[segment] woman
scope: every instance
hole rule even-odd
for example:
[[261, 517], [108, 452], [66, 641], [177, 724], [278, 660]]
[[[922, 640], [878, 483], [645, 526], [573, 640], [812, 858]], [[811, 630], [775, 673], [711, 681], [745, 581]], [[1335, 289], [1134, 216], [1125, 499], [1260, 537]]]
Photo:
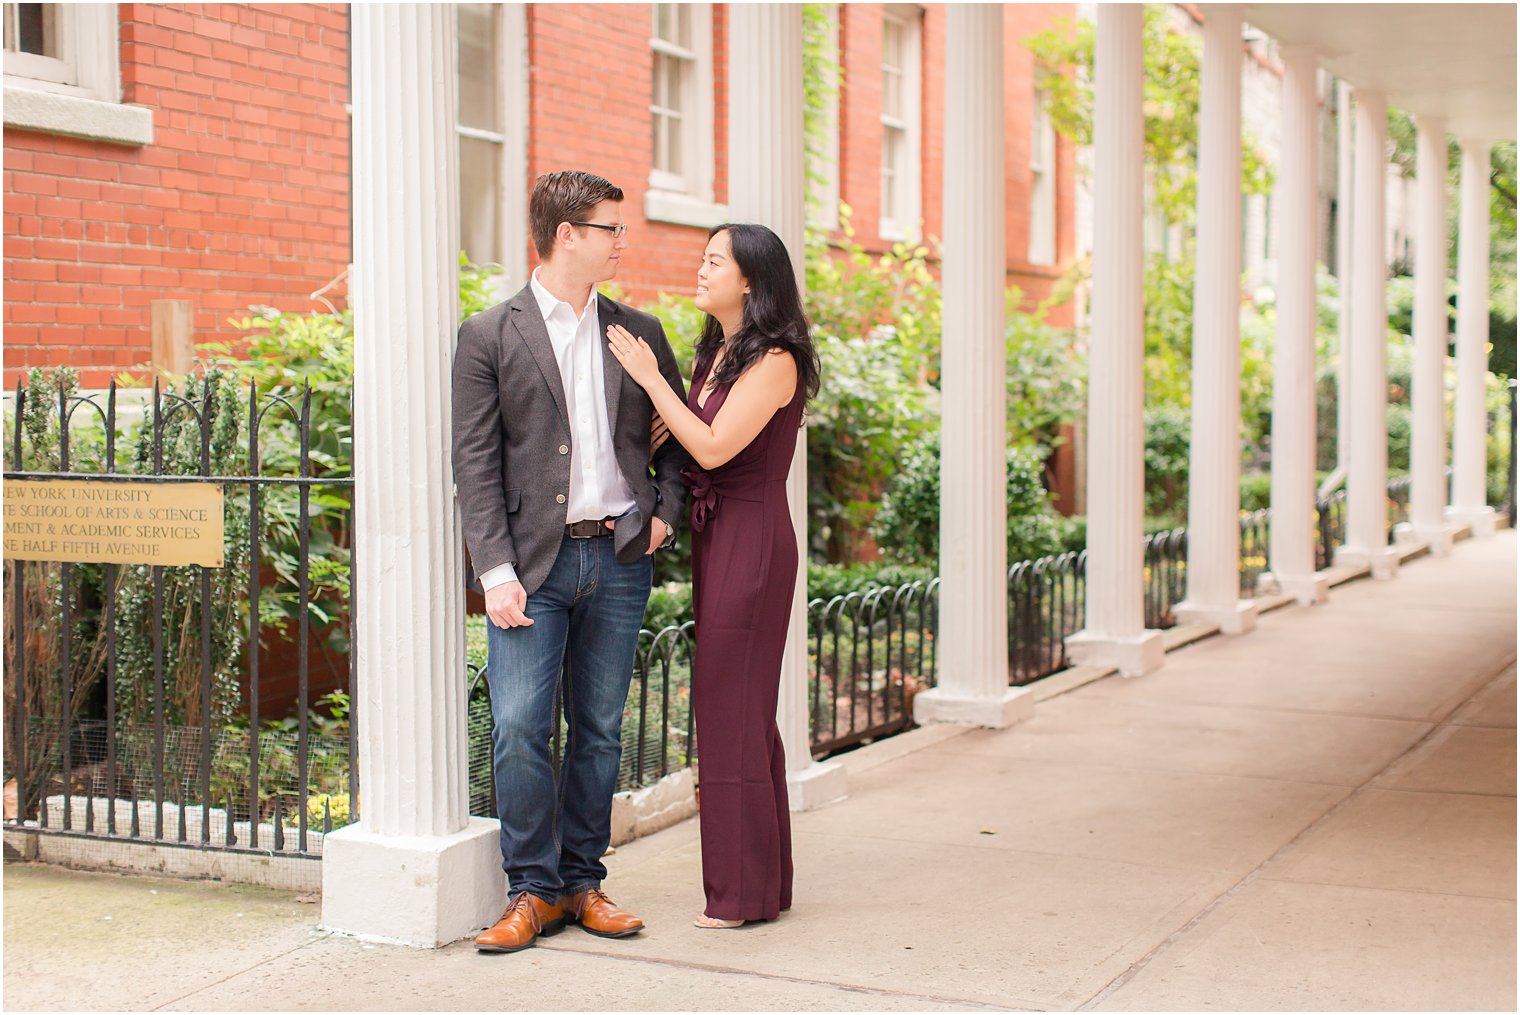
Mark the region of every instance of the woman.
[[685, 404], [663, 379], [648, 345], [615, 324], [608, 329], [610, 351], [649, 395], [670, 433], [697, 462], [683, 473], [690, 486], [696, 640], [692, 691], [701, 770], [701, 840], [706, 909], [695, 921], [699, 928], [730, 928], [751, 920], [772, 920], [790, 906], [792, 871], [784, 754], [775, 718], [781, 665], [798, 565], [798, 551], [785, 488], [806, 400], [818, 391], [819, 367], [788, 252], [774, 232], [757, 224], [724, 224], [712, 230], [698, 273], [695, 305], [708, 315], [697, 348], [692, 388]]

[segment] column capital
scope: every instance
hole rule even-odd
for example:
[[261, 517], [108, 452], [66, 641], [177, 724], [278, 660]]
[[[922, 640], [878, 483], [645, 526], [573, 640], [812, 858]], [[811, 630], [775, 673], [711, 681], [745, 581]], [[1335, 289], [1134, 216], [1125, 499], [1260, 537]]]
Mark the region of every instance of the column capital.
[[1422, 131], [1437, 132], [1444, 136], [1447, 132], [1446, 127], [1449, 120], [1444, 115], [1434, 114], [1414, 114], [1413, 119], [1418, 130]]

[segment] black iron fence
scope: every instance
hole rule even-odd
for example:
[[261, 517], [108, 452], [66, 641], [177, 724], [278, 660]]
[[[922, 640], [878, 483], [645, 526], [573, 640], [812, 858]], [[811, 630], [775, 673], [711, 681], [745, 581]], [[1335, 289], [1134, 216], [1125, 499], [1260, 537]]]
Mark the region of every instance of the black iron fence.
[[1344, 545], [1346, 526], [1346, 490], [1341, 488], [1318, 500], [1316, 506], [1317, 517], [1316, 570], [1324, 570], [1333, 564], [1335, 548]]
[[[6, 777], [17, 790], [8, 826], [269, 854], [319, 856], [321, 835], [358, 817], [352, 654], [351, 478], [341, 469], [313, 476], [311, 391], [228, 397], [226, 381], [208, 377], [199, 390], [154, 391], [140, 423], [120, 440], [115, 386], [100, 399], [61, 387], [55, 404], [40, 408], [18, 385], [5, 479], [158, 483], [210, 482], [239, 493], [225, 497], [226, 567], [210, 568], [6, 560], [4, 577], [13, 612], [6, 633]], [[909, 728], [914, 695], [936, 684], [939, 578], [813, 600], [807, 605], [811, 750], [819, 758]], [[696, 755], [690, 696], [694, 627], [688, 624], [643, 632], [625, 714], [619, 789], [642, 788], [692, 763]], [[1021, 686], [1070, 666], [1064, 642], [1085, 625], [1086, 551], [1014, 563], [1007, 574], [1009, 682]], [[1170, 628], [1186, 586], [1187, 530], [1180, 528], [1148, 535], [1143, 546], [1146, 626]], [[481, 668], [467, 674], [471, 813], [494, 815], [488, 688]], [[1271, 520], [1266, 510], [1241, 515], [1240, 572], [1241, 595], [1252, 596], [1267, 559]], [[1317, 502], [1317, 565], [1327, 567], [1345, 536], [1344, 490]], [[1390, 528], [1407, 517], [1409, 480], [1390, 482]], [[326, 641], [342, 643], [341, 670], [313, 668]], [[271, 683], [288, 691], [278, 708], [269, 707]], [[564, 726], [557, 720], [551, 752], [558, 759]], [[267, 667], [283, 648], [278, 675]]]
[[1027, 684], [1066, 667], [1065, 638], [1085, 625], [1087, 550], [1014, 563], [1008, 570], [1008, 643], [1010, 684], [1016, 686]]
[[[647, 787], [667, 775], [690, 766], [695, 756], [690, 694], [694, 623], [690, 622], [653, 632], [642, 629], [622, 726], [622, 751], [617, 790], [632, 790]], [[467, 707], [469, 813], [492, 818], [498, 814], [493, 775], [492, 719], [486, 666], [469, 667]], [[557, 771], [566, 732], [562, 703], [556, 695], [550, 752]], [[564, 688], [567, 674], [562, 672], [558, 688]]]
[[878, 587], [808, 603], [808, 630], [810, 661], [809, 702], [812, 751], [817, 757], [897, 732], [912, 725], [912, 698], [935, 683], [939, 578], [930, 581]]
[[[310, 391], [243, 395], [229, 375], [214, 370], [177, 391], [154, 388], [140, 421], [122, 419], [114, 383], [103, 395], [79, 394], [67, 374], [34, 392], [17, 383], [4, 479], [52, 484], [73, 480], [103, 484], [217, 484], [223, 493], [224, 567], [5, 559], [5, 582], [12, 613], [5, 635], [5, 778], [16, 802], [7, 805], [6, 826], [270, 854], [316, 856], [321, 833], [357, 817], [357, 778], [348, 701], [353, 679], [351, 656], [314, 679], [312, 654], [332, 640], [347, 645], [350, 590], [351, 476], [313, 474]], [[263, 635], [294, 642], [295, 652], [278, 674], [267, 672]], [[271, 677], [289, 692], [275, 717], [265, 711]], [[311, 707], [322, 689], [329, 690], [325, 712]]]

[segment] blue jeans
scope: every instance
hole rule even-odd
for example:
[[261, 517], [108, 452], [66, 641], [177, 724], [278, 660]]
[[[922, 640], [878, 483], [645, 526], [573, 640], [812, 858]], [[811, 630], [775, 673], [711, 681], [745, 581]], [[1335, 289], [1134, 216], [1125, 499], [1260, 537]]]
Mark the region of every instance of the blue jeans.
[[[622, 721], [643, 618], [652, 583], [652, 555], [630, 565], [617, 562], [612, 538], [572, 539], [566, 536], [544, 585], [528, 596], [525, 612], [534, 624], [505, 630], [488, 622], [488, 679], [493, 719], [493, 766], [504, 865], [511, 894], [527, 891], [550, 902], [588, 887], [599, 887], [607, 872], [600, 860], [609, 844], [611, 802], [619, 772]], [[568, 729], [557, 788], [550, 755], [556, 687], [567, 652], [569, 659], [563, 703]]]

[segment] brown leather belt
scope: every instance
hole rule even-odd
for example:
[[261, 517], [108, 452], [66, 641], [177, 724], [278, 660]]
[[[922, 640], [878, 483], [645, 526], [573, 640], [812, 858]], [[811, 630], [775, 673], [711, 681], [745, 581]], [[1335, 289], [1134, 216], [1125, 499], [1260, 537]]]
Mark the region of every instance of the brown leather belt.
[[565, 535], [570, 538], [583, 539], [611, 536], [613, 531], [606, 527], [603, 520], [585, 520], [565, 525]]

